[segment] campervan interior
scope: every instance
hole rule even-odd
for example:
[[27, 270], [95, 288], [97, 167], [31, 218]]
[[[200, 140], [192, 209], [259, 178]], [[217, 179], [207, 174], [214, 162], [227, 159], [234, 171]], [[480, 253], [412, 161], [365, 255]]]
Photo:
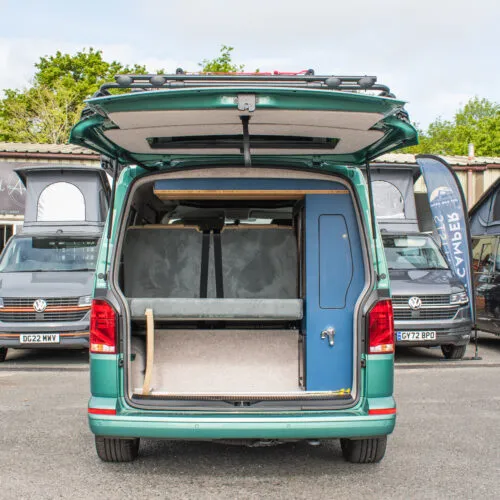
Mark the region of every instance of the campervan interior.
[[[320, 181], [320, 191], [308, 181], [303, 189], [296, 189], [301, 183], [291, 179], [294, 189], [278, 189], [265, 189], [250, 181], [251, 189], [236, 189], [229, 179], [212, 179], [209, 187], [223, 187], [215, 190], [194, 182], [183, 181], [181, 190], [172, 181], [143, 183], [132, 197], [123, 227], [117, 284], [127, 302], [130, 316], [130, 339], [129, 388], [131, 396], [139, 398], [200, 398], [249, 401], [270, 398], [296, 399], [306, 397], [351, 399], [354, 379], [353, 360], [356, 343], [353, 310], [347, 294], [359, 297], [365, 283], [361, 241], [352, 197], [346, 186], [336, 182]], [[308, 307], [330, 312], [333, 331], [312, 331], [316, 325], [306, 323]], [[323, 373], [317, 363], [335, 364], [335, 355], [343, 359]], [[316, 349], [324, 350], [325, 360], [314, 354]]]

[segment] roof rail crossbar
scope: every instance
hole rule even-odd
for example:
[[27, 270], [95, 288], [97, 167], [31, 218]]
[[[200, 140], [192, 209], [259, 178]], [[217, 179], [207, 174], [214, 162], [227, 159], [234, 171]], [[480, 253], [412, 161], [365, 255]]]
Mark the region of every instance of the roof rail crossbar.
[[388, 86], [376, 83], [377, 79], [375, 76], [353, 76], [315, 75], [312, 71], [293, 74], [288, 73], [282, 74], [257, 73], [253, 74], [243, 73], [188, 74], [179, 71], [175, 74], [168, 74], [156, 75], [152, 74], [142, 75], [136, 75], [128, 74], [115, 76], [115, 82], [103, 83], [94, 97], [110, 95], [109, 89], [130, 89], [134, 91], [141, 91], [167, 89], [202, 87], [210, 87], [223, 85], [229, 87], [244, 87], [250, 83], [266, 87], [318, 88], [349, 92], [369, 91], [375, 92], [380, 96], [394, 98]]

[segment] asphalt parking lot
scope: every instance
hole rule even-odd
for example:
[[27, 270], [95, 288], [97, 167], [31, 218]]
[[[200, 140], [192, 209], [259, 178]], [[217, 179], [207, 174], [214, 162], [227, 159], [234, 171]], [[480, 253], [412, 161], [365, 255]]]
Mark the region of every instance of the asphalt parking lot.
[[[500, 338], [480, 333], [479, 351], [482, 360], [442, 361], [440, 349], [407, 348], [397, 350], [396, 395], [398, 403], [398, 420], [396, 430], [390, 438], [385, 459], [377, 465], [355, 465], [344, 462], [337, 442], [326, 442], [317, 447], [304, 443], [285, 444], [269, 448], [248, 448], [209, 443], [143, 441], [138, 461], [131, 464], [107, 464], [100, 462], [94, 451], [93, 439], [86, 422], [86, 403], [88, 396], [88, 355], [77, 351], [12, 351], [0, 368], [0, 498], [346, 498], [359, 497], [380, 498], [500, 498]], [[475, 351], [471, 345], [467, 356], [472, 357]]]

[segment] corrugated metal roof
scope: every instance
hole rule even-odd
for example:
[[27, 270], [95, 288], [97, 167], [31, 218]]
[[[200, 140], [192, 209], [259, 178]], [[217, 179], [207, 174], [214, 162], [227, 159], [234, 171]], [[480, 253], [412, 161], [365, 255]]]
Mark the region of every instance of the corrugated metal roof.
[[[470, 159], [466, 156], [448, 156], [438, 155], [443, 158], [448, 164], [458, 166], [491, 165], [493, 164], [500, 165], [500, 157], [477, 157]], [[412, 164], [416, 164], [415, 155], [411, 154], [395, 153], [390, 153], [376, 158], [375, 163], [389, 163]]]
[[25, 143], [20, 143], [0, 142], [0, 155], [2, 152], [9, 153], [34, 153], [55, 154], [94, 155], [98, 156], [98, 154], [94, 151], [78, 146], [66, 144], [47, 144]]
[[[96, 152], [79, 146], [64, 144], [45, 144], [0, 142], [0, 156], [2, 152], [9, 153], [26, 153], [63, 154], [86, 155], [92, 155], [99, 156]], [[466, 156], [440, 156], [451, 165], [464, 166], [500, 164], [500, 157], [477, 157], [470, 159]], [[415, 164], [415, 155], [411, 154], [395, 153], [383, 155], [376, 159], [374, 163], [386, 163]]]

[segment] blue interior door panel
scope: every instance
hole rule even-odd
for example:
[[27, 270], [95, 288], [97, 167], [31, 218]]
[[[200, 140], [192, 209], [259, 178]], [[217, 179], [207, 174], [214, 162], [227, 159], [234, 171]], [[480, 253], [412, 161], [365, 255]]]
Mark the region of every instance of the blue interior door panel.
[[[306, 225], [305, 248], [306, 293], [305, 310], [305, 355], [306, 391], [326, 391], [351, 390], [353, 377], [354, 335], [354, 308], [364, 285], [365, 275], [360, 236], [352, 200], [350, 194], [306, 194], [305, 211]], [[329, 329], [334, 329], [333, 346], [330, 342], [331, 336], [321, 334]]]
[[[353, 262], [350, 242], [344, 215], [321, 215], [319, 218], [319, 247], [318, 245], [319, 257], [320, 308], [325, 309], [344, 309], [346, 306], [346, 296], [352, 281], [353, 271]], [[335, 259], [331, 258], [334, 251]], [[336, 277], [332, 281], [332, 276]]]

